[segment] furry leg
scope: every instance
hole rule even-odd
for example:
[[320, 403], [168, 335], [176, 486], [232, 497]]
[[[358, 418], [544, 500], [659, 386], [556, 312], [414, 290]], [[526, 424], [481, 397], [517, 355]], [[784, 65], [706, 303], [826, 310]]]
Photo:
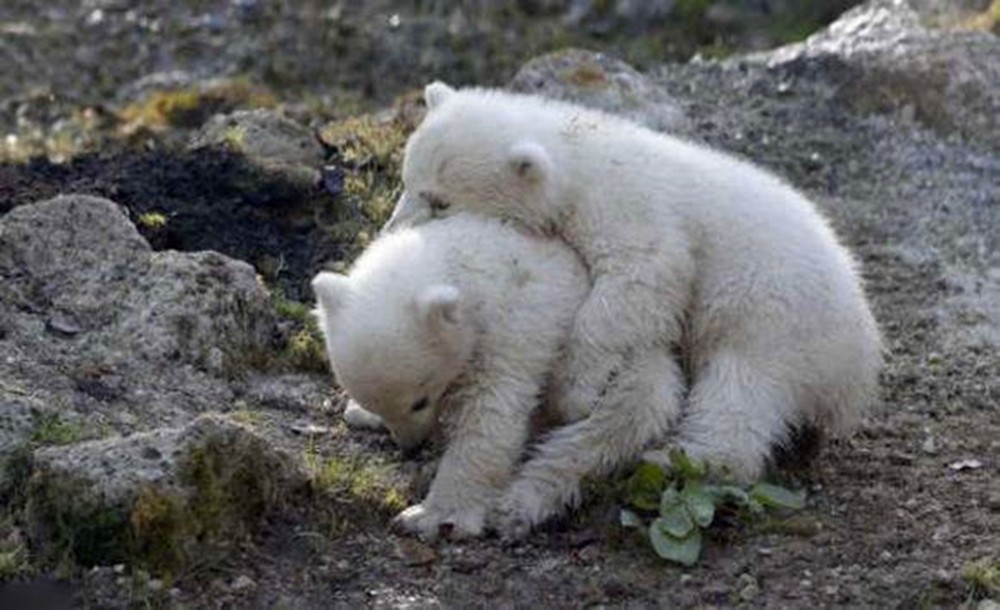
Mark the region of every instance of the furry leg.
[[715, 354], [698, 374], [689, 396], [688, 407], [678, 431], [678, 443], [692, 458], [707, 460], [711, 465], [723, 468], [723, 475], [746, 483], [760, 477], [773, 446], [784, 442], [792, 425], [797, 423], [796, 400], [791, 382], [781, 379], [781, 370], [767, 371], [767, 364], [730, 350]]
[[609, 388], [592, 414], [587, 418], [557, 430], [541, 443], [534, 457], [527, 462], [501, 501], [497, 510], [497, 528], [507, 537], [522, 537], [534, 526], [579, 501], [579, 486], [583, 476], [604, 474], [637, 457], [650, 443], [662, 440], [668, 428], [679, 416], [683, 382], [679, 368], [666, 353], [651, 351], [632, 360]]

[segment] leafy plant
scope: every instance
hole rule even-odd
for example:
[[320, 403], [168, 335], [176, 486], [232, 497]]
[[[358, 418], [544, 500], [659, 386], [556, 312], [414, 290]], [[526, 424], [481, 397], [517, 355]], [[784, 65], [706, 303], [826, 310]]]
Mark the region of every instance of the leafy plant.
[[631, 508], [622, 509], [620, 518], [622, 527], [645, 530], [655, 552], [664, 559], [688, 566], [695, 565], [700, 555], [703, 543], [702, 531], [710, 527], [720, 510], [735, 511], [746, 519], [752, 519], [761, 515], [768, 509], [802, 509], [805, 504], [805, 492], [789, 490], [774, 484], [759, 482], [747, 488], [736, 485], [711, 482], [708, 465], [694, 462], [681, 449], [670, 452], [671, 465], [668, 470], [649, 462], [642, 463], [629, 480], [627, 487], [627, 501]]
[[964, 566], [962, 575], [967, 587], [967, 592], [971, 600], [983, 599], [993, 596], [1000, 596], [1000, 558], [984, 558], [980, 560], [969, 563]]

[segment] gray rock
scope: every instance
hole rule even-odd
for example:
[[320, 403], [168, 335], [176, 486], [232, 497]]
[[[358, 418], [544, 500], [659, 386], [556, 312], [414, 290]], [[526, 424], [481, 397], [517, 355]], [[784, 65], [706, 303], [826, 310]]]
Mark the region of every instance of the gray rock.
[[514, 91], [544, 95], [551, 98], [569, 101], [624, 116], [656, 130], [677, 131], [684, 125], [684, 114], [676, 102], [662, 87], [655, 86], [650, 79], [622, 61], [603, 54], [577, 49], [569, 49], [534, 58], [521, 68], [507, 86]]
[[[938, 2], [910, 0], [873, 0], [846, 13], [827, 28], [804, 41], [755, 57], [773, 68], [784, 68], [793, 73], [821, 70], [840, 74], [839, 100], [858, 111], [897, 113], [943, 133], [956, 133], [986, 142], [996, 142], [1000, 137], [1000, 48], [995, 36], [987, 32], [931, 29], [924, 24], [924, 15], [933, 14]], [[922, 7], [923, 16], [914, 6]]]
[[192, 559], [225, 545], [228, 539], [252, 533], [267, 514], [306, 485], [307, 478], [295, 459], [273, 448], [270, 443], [247, 428], [217, 415], [204, 415], [182, 428], [161, 429], [128, 437], [86, 442], [71, 446], [40, 449], [34, 453], [34, 470], [27, 487], [26, 517], [30, 537], [42, 556], [52, 558], [69, 557], [85, 565], [123, 563], [146, 565], [155, 570], [176, 570]]
[[256, 109], [214, 116], [191, 138], [190, 148], [221, 147], [244, 154], [251, 163], [267, 173], [280, 173], [294, 183], [300, 184], [305, 188], [316, 185], [319, 180], [319, 171], [324, 162], [325, 152], [312, 131], [277, 111], [265, 109]]
[[234, 390], [231, 382], [275, 349], [277, 320], [267, 292], [250, 266], [215, 253], [153, 252], [118, 206], [109, 201], [88, 196], [66, 196], [17, 208], [0, 219], [0, 317], [5, 331], [0, 334], [0, 376], [6, 388], [16, 388], [58, 413], [87, 412], [88, 437], [104, 426], [124, 431], [182, 422], [204, 410], [231, 402]]

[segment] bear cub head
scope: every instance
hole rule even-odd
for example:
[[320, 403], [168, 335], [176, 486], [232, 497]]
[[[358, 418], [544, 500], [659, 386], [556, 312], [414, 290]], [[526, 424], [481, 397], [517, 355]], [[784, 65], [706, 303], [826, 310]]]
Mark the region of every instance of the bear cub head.
[[536, 99], [495, 91], [476, 89], [456, 90], [441, 82], [435, 82], [424, 88], [428, 114], [407, 142], [402, 173], [404, 191], [384, 229], [390, 230], [465, 211], [511, 220], [543, 232], [548, 231], [556, 209], [555, 202], [559, 192], [556, 158], [558, 151], [550, 144], [560, 139], [547, 134], [552, 122], [539, 119]]
[[435, 428], [446, 391], [461, 374], [472, 356], [475, 334], [459, 289], [452, 285], [444, 284], [416, 287], [411, 291], [396, 286], [392, 291], [375, 289], [351, 277], [329, 272], [320, 272], [311, 283], [318, 303], [316, 312], [333, 372], [340, 384], [362, 408], [381, 417], [396, 443], [405, 451], [421, 444]]

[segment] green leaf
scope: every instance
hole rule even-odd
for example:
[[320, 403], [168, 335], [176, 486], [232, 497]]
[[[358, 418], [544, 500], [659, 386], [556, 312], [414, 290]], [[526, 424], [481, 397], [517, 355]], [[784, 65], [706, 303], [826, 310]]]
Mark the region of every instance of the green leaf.
[[751, 497], [747, 503], [747, 507], [751, 514], [758, 515], [762, 514], [764, 511], [764, 506], [755, 498]]
[[623, 527], [630, 528], [638, 528], [643, 526], [643, 521], [636, 513], [628, 509], [622, 509], [620, 512], [620, 523]]
[[671, 486], [664, 490], [660, 498], [659, 507], [661, 513], [667, 512], [676, 506], [682, 504], [682, 499], [680, 494], [675, 487]]
[[665, 506], [661, 508], [661, 515], [657, 520], [666, 533], [678, 538], [682, 538], [688, 535], [696, 527], [691, 515], [684, 503], [679, 502], [670, 507]]
[[666, 483], [666, 476], [662, 468], [654, 464], [642, 462], [630, 478], [627, 485], [627, 499], [630, 504], [642, 510], [656, 510], [659, 505], [661, 493]]
[[750, 490], [750, 497], [766, 507], [771, 507], [793, 509], [802, 509], [805, 505], [806, 494], [804, 490], [792, 491], [780, 486], [767, 483], [757, 483]]
[[715, 498], [703, 485], [696, 483], [686, 485], [681, 495], [683, 501], [694, 520], [700, 527], [708, 527], [711, 523], [714, 517], [715, 507]]
[[703, 478], [707, 474], [707, 469], [704, 462], [696, 463], [689, 458], [683, 449], [675, 448], [669, 452], [672, 468], [685, 480], [697, 480]]
[[662, 558], [688, 566], [694, 565], [697, 561], [700, 554], [702, 543], [701, 531], [694, 527], [687, 537], [679, 538], [675, 537], [664, 531], [659, 519], [657, 519], [649, 527], [649, 539], [656, 553]]
[[715, 485], [706, 487], [706, 490], [714, 496], [718, 501], [725, 502], [730, 502], [739, 506], [746, 506], [750, 500], [748, 493], [742, 488], [732, 485]]

